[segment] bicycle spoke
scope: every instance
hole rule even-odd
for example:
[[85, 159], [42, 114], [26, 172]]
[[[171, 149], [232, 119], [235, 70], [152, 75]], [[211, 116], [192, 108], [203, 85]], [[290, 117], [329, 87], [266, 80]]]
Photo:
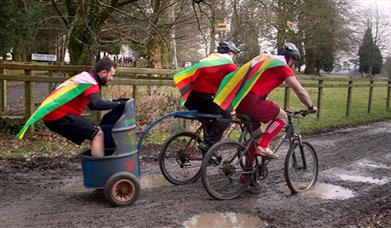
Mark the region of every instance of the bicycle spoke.
[[[243, 169], [242, 160], [240, 154], [243, 153], [244, 148], [240, 146], [240, 144], [233, 142], [223, 142], [217, 144], [210, 149], [203, 160], [202, 168], [203, 182], [206, 189], [210, 195], [218, 199], [231, 199], [236, 197], [248, 186], [250, 174], [248, 174], [252, 167], [250, 166], [247, 171]], [[213, 164], [209, 159], [214, 156], [219, 156], [221, 161], [218, 165]]]
[[198, 149], [196, 137], [195, 133], [189, 132], [182, 132], [175, 135], [168, 139], [163, 148], [159, 157], [159, 163], [161, 170], [163, 174], [167, 180], [174, 184], [186, 184], [191, 183], [198, 179], [200, 167], [202, 162], [202, 152]]
[[315, 185], [317, 179], [318, 171], [318, 162], [316, 154], [314, 150], [310, 144], [304, 141], [302, 146], [295, 145], [290, 148], [285, 161], [285, 174], [288, 185], [292, 192], [294, 193], [307, 190]]

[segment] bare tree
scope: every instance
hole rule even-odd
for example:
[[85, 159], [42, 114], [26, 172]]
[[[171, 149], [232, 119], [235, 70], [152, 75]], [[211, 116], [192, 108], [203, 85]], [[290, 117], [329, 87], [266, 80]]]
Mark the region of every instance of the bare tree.
[[91, 64], [95, 61], [95, 56], [97, 52], [96, 48], [106, 22], [110, 17], [116, 8], [120, 8], [128, 4], [137, 2], [137, 0], [111, 0], [109, 4], [101, 0], [78, 0], [80, 1], [66, 0], [62, 1], [64, 8], [59, 9], [58, 0], [52, 0], [53, 5], [61, 17], [67, 32], [67, 38], [66, 45], [68, 48], [70, 55], [70, 62], [73, 64]]

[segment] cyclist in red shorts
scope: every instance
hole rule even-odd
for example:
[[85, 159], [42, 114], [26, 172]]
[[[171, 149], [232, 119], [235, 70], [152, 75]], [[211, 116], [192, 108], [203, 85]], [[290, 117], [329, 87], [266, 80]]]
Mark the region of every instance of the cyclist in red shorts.
[[265, 131], [262, 138], [257, 143], [256, 154], [262, 156], [267, 156], [271, 158], [277, 158], [277, 155], [273, 153], [269, 146], [270, 141], [282, 130], [288, 120], [286, 112], [275, 103], [267, 98], [268, 94], [273, 90], [278, 87], [285, 81], [293, 90], [302, 103], [308, 108], [309, 113], [313, 113], [317, 112], [317, 108], [314, 106], [308, 93], [297, 80], [291, 67], [296, 61], [303, 61], [300, 52], [294, 44], [286, 42], [278, 52], [278, 55], [273, 57], [286, 61], [287, 65], [273, 68], [267, 69], [254, 85], [238, 106], [236, 110], [237, 112], [246, 114], [252, 119], [253, 129], [256, 129], [260, 127], [260, 123], [266, 123], [270, 122]]

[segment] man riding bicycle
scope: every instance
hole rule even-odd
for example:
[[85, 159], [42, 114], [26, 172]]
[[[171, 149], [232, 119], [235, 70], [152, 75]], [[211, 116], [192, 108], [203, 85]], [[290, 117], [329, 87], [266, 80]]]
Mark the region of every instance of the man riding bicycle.
[[192, 67], [180, 72], [173, 77], [182, 95], [182, 99], [185, 107], [189, 110], [196, 110], [203, 113], [214, 114], [220, 114], [222, 119], [206, 124], [204, 134], [204, 141], [199, 144], [199, 148], [205, 152], [215, 143], [221, 139], [224, 131], [228, 126], [230, 122], [231, 116], [230, 112], [223, 110], [213, 102], [214, 97], [221, 82], [226, 75], [236, 70], [237, 66], [233, 63], [233, 59], [239, 50], [231, 41], [224, 41], [219, 43], [217, 49], [217, 53], [214, 53], [203, 59]]
[[[251, 118], [253, 129], [259, 128], [261, 123], [266, 123], [270, 122], [265, 131], [262, 138], [258, 140], [255, 155], [266, 156], [273, 158], [278, 158], [270, 148], [269, 144], [273, 138], [282, 130], [288, 120], [286, 112], [275, 103], [267, 98], [268, 94], [285, 82], [291, 87], [301, 101], [308, 109], [308, 113], [314, 113], [318, 110], [313, 104], [308, 93], [302, 86], [297, 79], [291, 67], [297, 61], [303, 61], [300, 52], [294, 44], [287, 42], [278, 51], [278, 55], [270, 55], [262, 54], [256, 57], [239, 69], [236, 74], [221, 85], [215, 100], [222, 108], [227, 110], [235, 108], [237, 112], [245, 114]], [[238, 87], [237, 91], [225, 91], [225, 88], [233, 88], [233, 90]], [[232, 92], [236, 96], [230, 95]], [[231, 99], [228, 97], [236, 97]]]
[[256, 154], [273, 158], [278, 158], [269, 147], [270, 141], [282, 130], [288, 120], [286, 112], [275, 103], [269, 99], [267, 99], [268, 94], [284, 82], [286, 82], [293, 90], [301, 101], [308, 109], [309, 113], [314, 113], [318, 110], [313, 104], [308, 93], [299, 82], [291, 68], [295, 61], [302, 61], [301, 55], [297, 47], [293, 43], [286, 42], [281, 49], [279, 49], [277, 58], [283, 57], [287, 64], [286, 66], [275, 67], [265, 71], [263, 76], [259, 78], [247, 96], [242, 100], [237, 109], [238, 112], [248, 115], [253, 121], [253, 128], [256, 129], [260, 126], [260, 122], [265, 123], [270, 122], [262, 138], [257, 143]]

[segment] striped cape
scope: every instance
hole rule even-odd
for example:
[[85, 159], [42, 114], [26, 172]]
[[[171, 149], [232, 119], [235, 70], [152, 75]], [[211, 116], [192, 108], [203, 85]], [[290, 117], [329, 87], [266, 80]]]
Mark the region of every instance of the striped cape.
[[91, 86], [98, 83], [92, 78], [88, 72], [83, 72], [67, 80], [61, 84], [45, 99], [34, 113], [30, 117], [17, 135], [18, 139], [23, 139], [24, 136], [28, 128], [37, 121], [54, 110], [61, 106], [70, 101], [82, 93]]
[[209, 57], [203, 59], [198, 63], [187, 69], [183, 71], [179, 72], [173, 76], [174, 81], [181, 94], [181, 105], [183, 105], [186, 101], [192, 90], [192, 84], [198, 76], [199, 72], [200, 69], [208, 67], [219, 66], [228, 64], [232, 64], [233, 62], [232, 60], [215, 53], [208, 56]]
[[226, 76], [220, 85], [217, 93], [215, 97], [214, 102], [219, 105], [223, 109], [229, 111], [235, 110], [243, 98], [247, 95], [256, 82], [263, 74], [265, 70], [275, 67], [283, 66], [287, 65], [285, 59], [279, 56], [275, 56], [266, 54], [261, 54], [248, 62], [237, 70], [233, 72]]

